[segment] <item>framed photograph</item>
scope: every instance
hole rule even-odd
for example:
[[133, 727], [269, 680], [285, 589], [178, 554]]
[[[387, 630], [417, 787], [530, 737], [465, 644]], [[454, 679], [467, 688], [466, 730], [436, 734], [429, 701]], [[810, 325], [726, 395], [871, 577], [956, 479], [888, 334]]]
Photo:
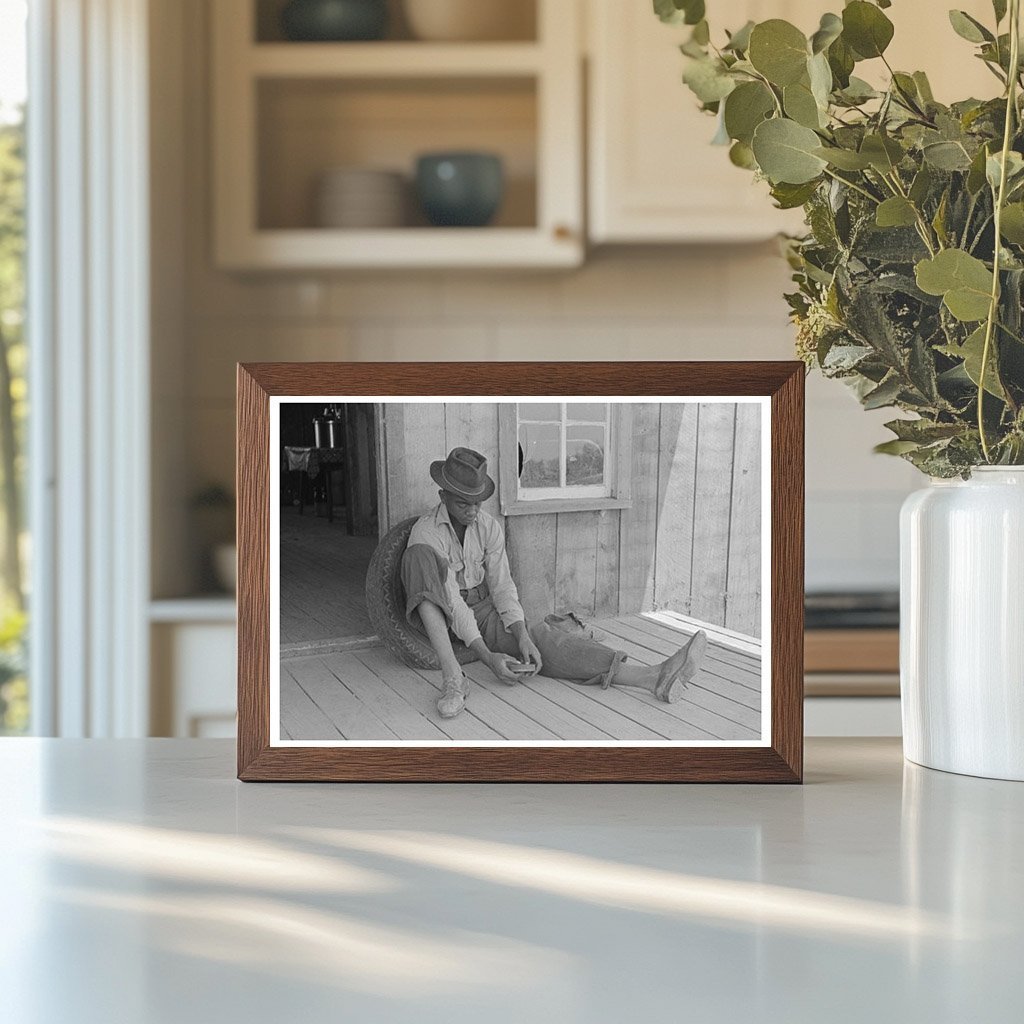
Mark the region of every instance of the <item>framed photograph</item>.
[[637, 363], [350, 363], [241, 364], [238, 368], [238, 775], [241, 780], [800, 782], [802, 777], [803, 517], [803, 365], [797, 362], [641, 362]]

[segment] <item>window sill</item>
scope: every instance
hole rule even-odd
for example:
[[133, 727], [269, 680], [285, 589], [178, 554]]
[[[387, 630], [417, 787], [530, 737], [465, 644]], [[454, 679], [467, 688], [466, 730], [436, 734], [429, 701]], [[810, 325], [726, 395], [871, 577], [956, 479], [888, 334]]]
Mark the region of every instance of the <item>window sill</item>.
[[596, 498], [558, 498], [528, 501], [517, 501], [501, 505], [501, 513], [505, 516], [612, 510], [631, 508], [633, 503], [627, 498], [606, 497]]

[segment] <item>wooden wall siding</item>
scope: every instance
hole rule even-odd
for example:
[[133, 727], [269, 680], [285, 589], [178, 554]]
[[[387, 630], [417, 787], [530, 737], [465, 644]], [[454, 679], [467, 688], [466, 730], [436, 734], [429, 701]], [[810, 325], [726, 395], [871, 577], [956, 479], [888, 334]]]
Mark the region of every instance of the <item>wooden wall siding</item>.
[[703, 621], [724, 623], [725, 614], [732, 486], [733, 450], [735, 438], [735, 405], [710, 404], [699, 407], [697, 425], [697, 460], [694, 493], [690, 614]]
[[726, 610], [725, 626], [755, 636], [760, 636], [761, 604], [761, 435], [759, 406], [739, 405], [737, 409], [734, 454]]
[[658, 522], [659, 452], [662, 416], [672, 412], [654, 403], [642, 403], [633, 408], [632, 490], [633, 506], [621, 511], [619, 525], [620, 570], [618, 580], [618, 606], [625, 610], [638, 611], [652, 608], [654, 601], [654, 568], [651, 554], [655, 549]]
[[[755, 636], [760, 634], [760, 407], [713, 402], [703, 405], [638, 403], [634, 408], [632, 467], [633, 504], [629, 509], [514, 516], [504, 520], [510, 564], [528, 617], [571, 611], [590, 617], [610, 617], [663, 607]], [[458, 444], [478, 449], [489, 459], [491, 474], [497, 479], [499, 468], [497, 404], [385, 404], [383, 425], [386, 478], [382, 493], [382, 529], [434, 506], [437, 489], [428, 473], [429, 464]], [[483, 507], [498, 516], [496, 494]]]
[[690, 610], [693, 552], [695, 489], [698, 434], [698, 406], [677, 404], [663, 406], [659, 436], [658, 486], [656, 508], [657, 526], [654, 545], [642, 556], [654, 582], [652, 602], [638, 610], [648, 610], [653, 607], [664, 607], [688, 614]]
[[512, 572], [518, 586], [520, 601], [528, 618], [542, 618], [555, 610], [558, 514], [540, 514], [506, 518], [506, 545]]
[[[663, 406], [661, 417], [659, 470], [658, 521], [653, 550], [648, 550], [646, 563], [653, 577], [653, 600], [639, 609], [666, 608], [754, 636], [760, 636], [760, 406], [709, 403], [698, 406]], [[619, 614], [637, 610], [623, 605]]]
[[[381, 516], [382, 532], [409, 516], [421, 514], [436, 505], [438, 488], [428, 473], [431, 462], [444, 458], [453, 446], [473, 447], [489, 459], [492, 477], [496, 475], [498, 463], [497, 440], [497, 404], [477, 403], [387, 403], [382, 407], [383, 449], [386, 477], [385, 495], [382, 503], [387, 505]], [[483, 506], [490, 514], [499, 515], [496, 493]]]

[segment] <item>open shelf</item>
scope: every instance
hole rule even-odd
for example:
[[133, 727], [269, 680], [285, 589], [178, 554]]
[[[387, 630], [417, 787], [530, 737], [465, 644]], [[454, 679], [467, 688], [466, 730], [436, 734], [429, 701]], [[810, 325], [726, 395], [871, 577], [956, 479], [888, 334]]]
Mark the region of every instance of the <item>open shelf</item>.
[[543, 52], [535, 43], [456, 43], [383, 42], [379, 43], [313, 43], [298, 45], [290, 43], [268, 44], [250, 47], [246, 59], [252, 74], [259, 78], [285, 77], [302, 78], [366, 77], [395, 78], [442, 74], [446, 77], [459, 76], [488, 76], [535, 75], [541, 71]]
[[262, 230], [326, 229], [316, 221], [315, 198], [321, 174], [335, 167], [362, 167], [398, 172], [405, 177], [407, 197], [404, 227], [378, 229], [389, 233], [430, 227], [415, 198], [414, 177], [417, 157], [428, 152], [475, 149], [500, 155], [504, 169], [506, 194], [491, 226], [466, 230], [472, 235], [500, 228], [535, 228], [537, 224], [537, 120], [535, 79], [459, 79], [345, 80], [272, 80], [257, 84], [258, 198], [257, 226]]
[[[230, 269], [382, 267], [562, 267], [578, 265], [583, 260], [581, 75], [577, 7], [563, 0], [523, 0], [532, 13], [531, 39], [505, 42], [429, 43], [399, 37], [379, 42], [303, 43], [279, 41], [279, 0], [220, 0], [212, 7], [214, 106], [212, 123], [215, 189], [214, 242], [217, 265]], [[418, 156], [449, 151], [492, 153], [501, 157], [505, 183], [502, 203], [490, 225], [476, 228], [431, 227], [420, 210], [413, 185]], [[325, 174], [340, 169], [365, 169], [402, 174], [410, 200], [401, 216], [381, 200], [380, 228], [352, 230], [322, 225], [316, 198]], [[350, 223], [367, 223], [371, 211], [361, 206]]]
[[[284, 42], [291, 46], [305, 47], [316, 45], [300, 41], [286, 40], [281, 26], [281, 13], [289, 0], [244, 0], [253, 5], [254, 21], [250, 39], [259, 44], [269, 44]], [[528, 42], [537, 40], [537, 10], [538, 0], [501, 0], [501, 16], [506, 26], [500, 38], [505, 42]], [[419, 43], [410, 26], [410, 20], [406, 13], [405, 0], [388, 0], [388, 22], [384, 40], [361, 42], [353, 45], [364, 47], [377, 47], [388, 42], [403, 41]], [[477, 2], [494, 3], [498, 0], [477, 0]], [[563, 3], [569, 0], [558, 0]]]

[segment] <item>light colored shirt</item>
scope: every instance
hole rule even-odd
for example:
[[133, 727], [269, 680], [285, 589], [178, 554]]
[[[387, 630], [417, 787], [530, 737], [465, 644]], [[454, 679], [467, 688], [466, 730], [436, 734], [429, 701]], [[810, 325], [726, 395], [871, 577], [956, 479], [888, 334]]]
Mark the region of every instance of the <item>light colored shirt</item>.
[[461, 544], [444, 503], [439, 502], [435, 510], [420, 517], [413, 526], [408, 544], [428, 544], [448, 559], [450, 568], [445, 584], [447, 596], [453, 612], [452, 632], [467, 645], [480, 636], [474, 615], [459, 592], [474, 588], [486, 581], [494, 606], [506, 628], [525, 617], [509, 567], [502, 527], [495, 517], [480, 509], [475, 521], [466, 528], [464, 540]]

